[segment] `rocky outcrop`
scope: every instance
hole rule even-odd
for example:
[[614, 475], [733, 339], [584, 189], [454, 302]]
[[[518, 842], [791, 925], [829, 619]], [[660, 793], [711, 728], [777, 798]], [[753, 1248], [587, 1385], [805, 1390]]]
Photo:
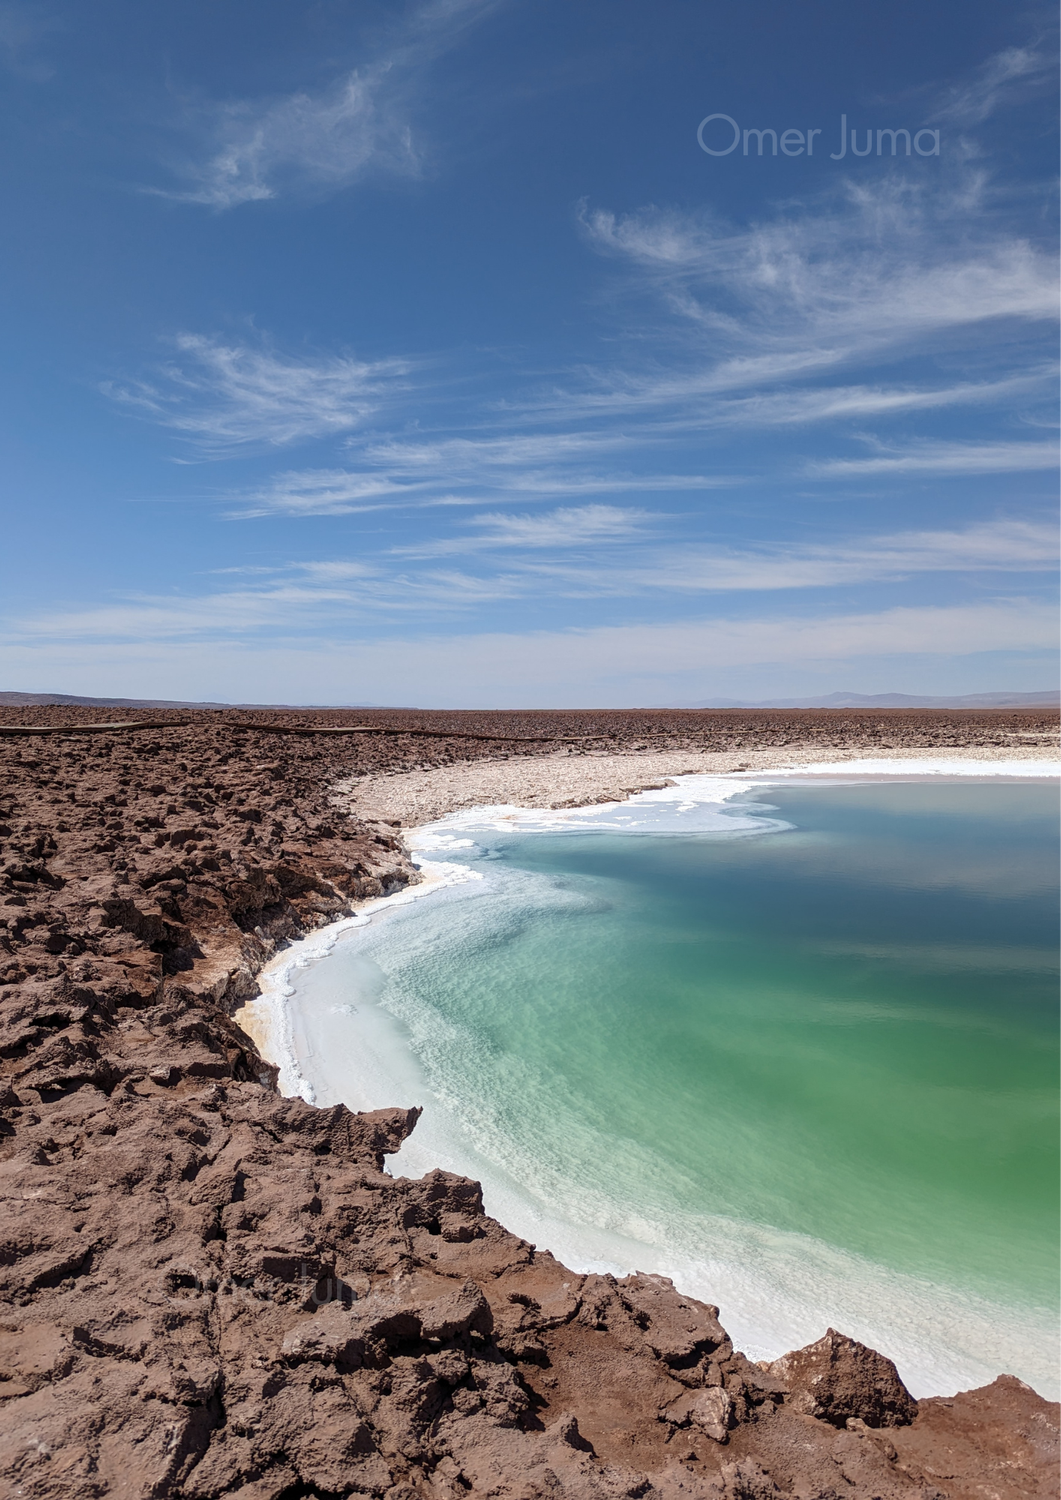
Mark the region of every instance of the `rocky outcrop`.
[[911, 1423], [917, 1414], [917, 1406], [902, 1383], [893, 1363], [872, 1349], [829, 1328], [823, 1338], [768, 1365], [768, 1372], [779, 1384], [789, 1408], [840, 1427], [853, 1420], [875, 1427], [893, 1427]]
[[145, 755], [152, 731], [120, 744], [3, 745], [10, 798], [0, 879], [4, 981], [0, 994], [0, 1494], [41, 1500], [385, 1497], [389, 1500], [453, 1500], [463, 1496], [752, 1500], [939, 1500], [1047, 1496], [1054, 1488], [1057, 1410], [1012, 1378], [960, 1397], [912, 1402], [889, 1361], [836, 1333], [765, 1368], [735, 1352], [715, 1309], [681, 1295], [662, 1277], [576, 1275], [484, 1214], [478, 1184], [437, 1170], [416, 1181], [390, 1177], [382, 1167], [416, 1123], [417, 1110], [319, 1110], [275, 1094], [272, 1073], [229, 1013], [275, 945], [411, 874], [392, 829], [341, 820], [328, 799], [338, 764], [301, 738], [281, 753], [252, 739], [238, 757], [205, 726]]
[[[1006, 1454], [1001, 1495], [1050, 1493], [1044, 1443], [1056, 1422], [1048, 1405], [1015, 1381], [980, 1394], [915, 1408], [889, 1362], [836, 1334], [765, 1369], [735, 1353], [714, 1309], [682, 1296], [662, 1277], [575, 1275], [483, 1214], [478, 1185], [438, 1170], [417, 1181], [390, 1178], [378, 1165], [414, 1125], [417, 1111], [316, 1111], [248, 1079], [183, 1074], [168, 1082], [131, 1065], [111, 1090], [82, 1085], [47, 1105], [9, 1094], [4, 1112], [9, 1152], [0, 1167], [4, 1207], [0, 1291], [7, 1308], [0, 1334], [1, 1467], [14, 1495], [284, 1498], [293, 1495], [580, 1497], [846, 1495], [912, 1500], [977, 1492], [985, 1441]], [[828, 1419], [807, 1410], [806, 1391], [815, 1390]], [[1016, 1423], [1028, 1432], [1019, 1449], [1004, 1434]]]

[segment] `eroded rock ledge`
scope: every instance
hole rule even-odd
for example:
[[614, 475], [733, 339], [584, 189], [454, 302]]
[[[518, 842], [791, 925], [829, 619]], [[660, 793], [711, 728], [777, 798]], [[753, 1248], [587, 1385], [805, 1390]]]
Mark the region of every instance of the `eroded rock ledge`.
[[[253, 735], [240, 752], [205, 724], [111, 740], [7, 743], [0, 876], [0, 1057], [0, 1298], [0, 1493], [16, 1496], [275, 1500], [356, 1495], [412, 1500], [464, 1497], [718, 1497], [723, 1500], [914, 1500], [1047, 1496], [1055, 1491], [1057, 1410], [1010, 1376], [959, 1397], [912, 1402], [889, 1361], [836, 1332], [764, 1369], [735, 1352], [713, 1308], [683, 1297], [661, 1277], [577, 1276], [485, 1215], [476, 1183], [439, 1171], [416, 1182], [387, 1176], [382, 1163], [414, 1126], [417, 1111], [315, 1110], [274, 1093], [271, 1072], [229, 1014], [276, 945], [411, 877], [393, 828], [341, 819], [330, 802], [332, 782], [351, 771], [351, 748]], [[385, 767], [403, 747], [358, 746], [359, 766]]]

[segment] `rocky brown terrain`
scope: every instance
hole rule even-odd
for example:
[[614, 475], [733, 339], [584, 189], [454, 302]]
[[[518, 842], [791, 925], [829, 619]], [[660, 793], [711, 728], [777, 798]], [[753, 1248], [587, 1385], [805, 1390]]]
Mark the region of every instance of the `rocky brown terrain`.
[[[1056, 1494], [1057, 1409], [1010, 1376], [957, 1397], [912, 1401], [888, 1360], [830, 1329], [819, 1342], [762, 1368], [735, 1352], [713, 1309], [683, 1297], [659, 1277], [578, 1276], [484, 1215], [477, 1184], [444, 1172], [393, 1180], [383, 1162], [415, 1125], [416, 1111], [316, 1110], [276, 1094], [272, 1071], [231, 1017], [276, 946], [348, 911], [353, 903], [417, 878], [392, 824], [351, 819], [336, 804], [334, 786], [350, 776], [541, 752], [558, 735], [572, 754], [654, 749], [736, 750], [808, 741], [850, 749], [1040, 745], [1056, 726], [1052, 712], [809, 711], [537, 714], [122, 712], [120, 719], [157, 727], [92, 730], [100, 709], [32, 706], [0, 710], [0, 1189], [5, 1207], [0, 1242], [0, 1493], [11, 1496], [277, 1500], [356, 1495], [412, 1500], [458, 1497], [717, 1497], [721, 1500], [1002, 1500]], [[320, 734], [361, 724], [371, 733]]]

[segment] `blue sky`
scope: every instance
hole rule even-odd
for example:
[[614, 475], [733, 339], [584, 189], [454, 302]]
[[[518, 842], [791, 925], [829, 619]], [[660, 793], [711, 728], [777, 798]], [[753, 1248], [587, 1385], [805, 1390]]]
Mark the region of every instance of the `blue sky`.
[[451, 706], [620, 706], [853, 691], [946, 693], [1039, 689], [1056, 681], [1056, 105], [1053, 7], [947, 0], [879, 6], [840, 0], [583, 0], [431, 0], [421, 4], [270, 0], [97, 1], [93, 4], [0, 3], [5, 228], [2, 239], [5, 591], [0, 643], [3, 688], [227, 700]]

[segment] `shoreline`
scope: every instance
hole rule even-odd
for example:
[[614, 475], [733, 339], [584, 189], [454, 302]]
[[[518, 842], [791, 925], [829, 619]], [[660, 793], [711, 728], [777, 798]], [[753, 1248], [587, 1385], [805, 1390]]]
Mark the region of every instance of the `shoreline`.
[[[821, 776], [863, 775], [873, 779], [943, 775], [978, 777], [1060, 778], [1061, 766], [1055, 746], [1035, 746], [1019, 759], [1004, 747], [978, 747], [976, 756], [956, 756], [953, 749], [879, 750], [872, 758], [854, 752], [838, 760], [834, 748], [801, 747], [787, 756], [776, 750], [738, 753], [638, 752], [621, 755], [546, 755], [499, 761], [460, 762], [445, 767], [342, 780], [333, 786], [331, 801], [350, 815], [399, 827], [402, 848], [420, 873], [419, 881], [386, 895], [351, 903], [353, 913], [288, 942], [257, 971], [258, 993], [250, 995], [233, 1011], [233, 1019], [254, 1043], [265, 1061], [279, 1068], [277, 1089], [314, 1104], [312, 1085], [302, 1077], [292, 1050], [283, 1002], [291, 992], [287, 976], [327, 955], [344, 932], [368, 925], [374, 914], [424, 897], [452, 884], [480, 878], [463, 866], [446, 864], [413, 843], [431, 826], [452, 814], [490, 811], [507, 820], [531, 810], [561, 812], [623, 803], [640, 793], [673, 786], [680, 775], [791, 777], [815, 767]], [[417, 822], [407, 825], [402, 814], [417, 816]]]
[[259, 993], [247, 999], [233, 1013], [233, 1020], [254, 1043], [263, 1059], [278, 1069], [276, 1088], [285, 1097], [298, 1098], [315, 1107], [316, 1100], [312, 1084], [302, 1074], [294, 1051], [285, 1001], [293, 992], [289, 982], [291, 975], [327, 956], [345, 933], [367, 926], [379, 911], [410, 904], [451, 885], [481, 878], [461, 866], [425, 860], [417, 866], [421, 879], [389, 894], [358, 903], [354, 914], [310, 932], [276, 953], [257, 973]]
[[[309, 1069], [298, 1056], [292, 1035], [297, 1022], [286, 1003], [294, 992], [292, 982], [298, 971], [320, 962], [339, 943], [344, 934], [368, 926], [374, 917], [457, 883], [483, 878], [462, 865], [445, 864], [446, 826], [459, 837], [481, 822], [500, 827], [522, 825], [525, 831], [552, 826], [569, 830], [580, 825], [563, 815], [578, 808], [595, 810], [615, 800], [601, 794], [615, 780], [616, 759], [628, 777], [639, 762], [641, 791], [679, 785], [673, 778], [658, 781], [657, 757], [600, 757], [606, 764], [580, 765], [581, 799], [550, 805], [536, 809], [545, 816], [520, 821], [519, 811], [535, 812], [535, 802], [498, 804], [467, 801], [483, 778], [484, 765], [447, 769], [452, 805], [430, 824], [402, 829], [404, 846], [424, 875], [421, 884], [366, 904], [353, 916], [323, 929], [277, 955], [260, 975], [261, 995], [236, 1014], [235, 1020], [251, 1035], [269, 1061], [279, 1066], [279, 1091], [317, 1105], [315, 1086], [325, 1089], [321, 1103], [327, 1107], [340, 1097], [334, 1079]], [[842, 761], [813, 755], [793, 765], [794, 757], [764, 769], [718, 772], [713, 766], [711, 780], [730, 781], [734, 794], [813, 771], [822, 779], [903, 780], [930, 781], [941, 777], [975, 780], [1055, 780], [1061, 773], [1061, 765], [1043, 756], [1016, 761], [1010, 756], [957, 757], [951, 752], [930, 756], [895, 755], [885, 760], [852, 756]], [[635, 1264], [621, 1266], [602, 1248], [608, 1236], [559, 1218], [549, 1232], [544, 1221], [536, 1229], [517, 1208], [506, 1173], [487, 1164], [477, 1170], [474, 1161], [449, 1159], [438, 1141], [429, 1140], [422, 1126], [416, 1142], [407, 1143], [393, 1165], [395, 1175], [418, 1177], [441, 1161], [447, 1169], [481, 1178], [492, 1194], [494, 1216], [540, 1244], [579, 1272], [607, 1270], [621, 1276]], [[718, 1301], [718, 1290], [690, 1284], [663, 1258], [657, 1266], [653, 1258], [659, 1247], [630, 1245], [626, 1248], [642, 1268], [677, 1277], [685, 1294]], [[501, 774], [486, 778], [492, 790], [500, 784], [509, 786], [535, 764], [522, 761], [496, 768]], [[921, 1302], [927, 1291], [913, 1275], [908, 1283], [896, 1272], [895, 1289], [903, 1288], [902, 1300]], [[575, 1240], [587, 1237], [601, 1243], [590, 1259], [576, 1248]], [[938, 1373], [933, 1380], [917, 1379], [922, 1390], [937, 1389], [941, 1383]], [[357, 1107], [373, 1107], [383, 1099], [368, 1093]], [[816, 1254], [835, 1255], [834, 1247], [824, 1243], [812, 1246]], [[985, 1328], [991, 1323], [985, 1302], [976, 1319]], [[547, 770], [556, 757], [541, 757], [535, 770]], [[931, 1321], [931, 1298], [921, 1308], [925, 1321]], [[732, 1305], [727, 1313], [730, 1324], [742, 1321]], [[532, 773], [530, 784], [532, 797], [541, 784]], [[685, 773], [702, 777], [704, 772], [690, 767]], [[423, 785], [414, 785], [418, 796], [423, 797]], [[858, 1257], [851, 1257], [850, 1276]], [[438, 797], [438, 785], [429, 790]], [[469, 774], [454, 776], [453, 769]], [[768, 1358], [779, 1352], [765, 1350]], [[423, 772], [414, 781], [423, 783]], [[753, 1350], [753, 1358], [765, 1351]], [[768, 757], [778, 763], [782, 756]]]
[[984, 775], [1006, 774], [992, 769], [1002, 763], [1022, 768], [1018, 775], [1037, 774], [1029, 767], [1042, 765], [1044, 775], [1061, 775], [1057, 744], [976, 747], [973, 755], [952, 748], [897, 748], [861, 746], [844, 755], [835, 745], [731, 751], [641, 751], [621, 753], [561, 753], [496, 760], [482, 760], [426, 769], [346, 778], [333, 787], [333, 803], [352, 815], [400, 824], [408, 831], [457, 811], [502, 804], [558, 810], [623, 800], [638, 792], [661, 787], [679, 775], [792, 774], [817, 766], [836, 775], [856, 763], [875, 766], [868, 774], [905, 774], [875, 769], [886, 764], [918, 765], [920, 774], [978, 774], [953, 767], [978, 766]]

